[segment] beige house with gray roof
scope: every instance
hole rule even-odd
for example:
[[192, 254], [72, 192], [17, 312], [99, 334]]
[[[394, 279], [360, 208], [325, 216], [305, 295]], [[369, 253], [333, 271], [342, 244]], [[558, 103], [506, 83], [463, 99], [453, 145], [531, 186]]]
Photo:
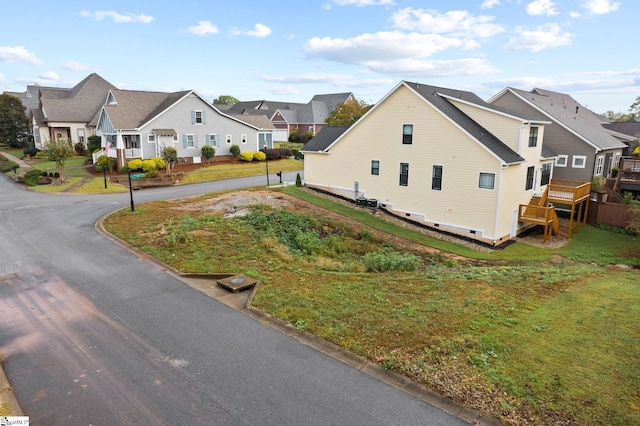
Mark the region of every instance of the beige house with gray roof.
[[161, 156], [162, 148], [170, 146], [176, 149], [180, 160], [188, 162], [201, 162], [201, 146], [208, 145], [215, 147], [216, 156], [230, 155], [231, 145], [238, 145], [241, 151], [259, 151], [266, 143], [269, 149], [273, 147], [273, 126], [268, 119], [256, 117], [245, 120], [223, 113], [193, 90], [169, 93], [112, 89], [109, 93], [99, 115], [97, 129], [97, 134], [101, 136], [103, 146], [110, 157], [117, 158], [118, 166], [122, 167], [132, 159], [147, 159]]

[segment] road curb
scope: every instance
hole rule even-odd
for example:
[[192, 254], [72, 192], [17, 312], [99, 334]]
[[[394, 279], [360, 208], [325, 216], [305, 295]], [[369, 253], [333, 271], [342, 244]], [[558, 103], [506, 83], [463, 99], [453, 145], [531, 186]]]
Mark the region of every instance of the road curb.
[[21, 407], [18, 402], [17, 398], [16, 398], [12, 388], [3, 368], [2, 363], [0, 363], [0, 406], [4, 406], [5, 404], [9, 404], [10, 410], [7, 416], [23, 416], [24, 414]]

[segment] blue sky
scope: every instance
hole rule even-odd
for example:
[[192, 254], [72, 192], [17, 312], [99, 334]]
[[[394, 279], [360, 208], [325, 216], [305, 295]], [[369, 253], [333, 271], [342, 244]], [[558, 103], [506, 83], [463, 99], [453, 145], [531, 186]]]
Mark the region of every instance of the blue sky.
[[629, 0], [472, 0], [462, 1], [376, 0], [335, 0], [225, 1], [187, 0], [165, 2], [155, 1], [75, 1], [55, 2], [36, 0], [27, 3], [3, 1], [0, 46], [0, 91], [24, 91], [27, 84], [70, 87], [94, 71], [121, 89], [164, 91], [193, 89], [210, 99], [229, 94], [241, 100], [261, 99], [306, 102], [315, 94], [349, 92], [369, 103], [376, 102], [402, 80], [468, 90], [487, 100], [507, 86], [528, 90], [537, 87], [567, 93], [596, 112], [625, 112], [640, 94], [640, 60], [635, 48], [637, 20], [640, 15], [640, 2]]

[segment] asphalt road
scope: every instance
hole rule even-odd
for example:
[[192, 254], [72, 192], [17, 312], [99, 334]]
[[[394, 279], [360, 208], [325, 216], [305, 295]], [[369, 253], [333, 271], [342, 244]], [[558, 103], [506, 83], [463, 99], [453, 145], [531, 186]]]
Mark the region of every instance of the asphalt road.
[[[3, 366], [24, 411], [33, 425], [185, 425], [461, 425], [467, 423], [363, 372], [353, 368], [199, 292], [94, 231], [95, 221], [113, 210], [129, 207], [129, 194], [88, 195], [40, 194], [27, 191], [0, 175], [0, 354], [4, 359]], [[134, 191], [134, 203], [264, 184], [265, 176], [237, 180], [140, 191]], [[284, 178], [293, 182], [296, 173]]]

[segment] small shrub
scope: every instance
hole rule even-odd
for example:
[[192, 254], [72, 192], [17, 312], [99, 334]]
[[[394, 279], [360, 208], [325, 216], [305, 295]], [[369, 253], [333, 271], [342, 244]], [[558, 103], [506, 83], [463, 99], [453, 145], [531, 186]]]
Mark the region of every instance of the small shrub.
[[230, 148], [230, 152], [231, 154], [234, 158], [238, 158], [240, 156], [241, 152], [241, 151], [240, 147], [236, 144], [232, 144]]
[[294, 159], [299, 160], [303, 160], [304, 158], [304, 154], [298, 149], [291, 149]]
[[144, 173], [152, 172], [153, 171], [157, 171], [157, 167], [155, 161], [151, 159], [146, 159], [148, 160], [142, 160], [142, 164], [141, 169]]
[[626, 205], [637, 204], [640, 202], [639, 201], [635, 199], [634, 194], [631, 192], [624, 192], [623, 195], [623, 203]]
[[634, 216], [625, 229], [630, 234], [634, 236], [640, 236], [640, 204], [632, 204], [630, 209]]
[[101, 149], [101, 138], [100, 136], [92, 135], [87, 138], [87, 150], [90, 152], [94, 152]]
[[282, 156], [279, 150], [277, 149], [267, 149], [266, 152], [262, 152], [266, 155], [266, 158], [270, 161], [280, 159]]
[[125, 174], [123, 173], [128, 173], [129, 169], [127, 164], [126, 164], [120, 168], [119, 171], [119, 172]]
[[77, 155], [82, 155], [83, 151], [84, 153], [85, 148], [84, 144], [80, 142], [78, 142], [74, 144], [74, 149]]
[[42, 171], [37, 169], [33, 169], [25, 173], [23, 180], [28, 186], [36, 186], [42, 176]]
[[156, 178], [159, 174], [158, 170], [156, 169], [151, 169], [153, 170], [146, 171], [145, 174], [145, 178]]
[[295, 128], [291, 130], [289, 134], [289, 138], [288, 138], [290, 142], [298, 142], [300, 139], [300, 134], [298, 129], [296, 128]]
[[113, 172], [117, 166], [115, 158], [108, 157], [105, 155], [101, 155], [97, 160], [94, 166], [95, 170], [99, 172], [105, 171], [109, 172]]
[[35, 156], [36, 159], [46, 159], [47, 157], [45, 153], [41, 151], [38, 151]]
[[302, 182], [301, 177], [299, 173], [297, 173], [296, 177], [296, 181], [295, 183], [296, 187], [302, 187]]
[[58, 172], [54, 172], [54, 176], [53, 177], [57, 179], [60, 178], [60, 173]]
[[143, 165], [142, 160], [138, 159], [135, 159], [128, 162], [127, 165], [129, 171], [138, 171], [142, 170]]
[[156, 157], [155, 157], [151, 159], [155, 162], [156, 168], [156, 169], [160, 170], [165, 168], [166, 167], [166, 163], [164, 159]]
[[254, 153], [253, 158], [254, 161], [265, 161], [265, 160], [267, 157], [265, 153], [261, 151], [259, 151]]
[[252, 152], [241, 152], [238, 157], [241, 161], [244, 161], [249, 162], [253, 161], [254, 155], [254, 153]]
[[23, 151], [25, 157], [34, 157], [41, 151], [38, 149], [34, 146], [28, 146], [30, 147], [26, 147]]
[[201, 148], [201, 155], [206, 159], [207, 163], [208, 163], [210, 159], [214, 157], [215, 153], [215, 148], [209, 145], [206, 145]]

